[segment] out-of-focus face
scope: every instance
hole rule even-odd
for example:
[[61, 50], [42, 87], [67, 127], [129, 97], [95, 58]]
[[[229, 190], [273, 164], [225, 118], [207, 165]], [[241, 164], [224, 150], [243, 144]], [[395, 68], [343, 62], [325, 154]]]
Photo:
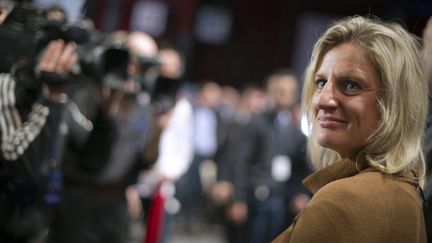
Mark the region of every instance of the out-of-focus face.
[[[158, 54], [159, 50], [156, 41], [152, 37], [147, 34], [142, 32], [137, 31], [131, 33], [127, 38], [126, 45], [131, 57], [129, 62], [127, 71], [130, 78], [144, 86], [151, 86], [154, 82], [159, 74], [160, 71], [158, 66], [146, 65], [142, 64], [142, 60], [148, 60], [156, 58]], [[122, 38], [122, 33], [118, 33], [118, 38]]]
[[154, 39], [148, 35], [144, 33], [140, 32], [132, 32], [129, 36], [129, 38], [127, 44], [128, 50], [134, 55], [135, 55], [148, 58], [152, 58], [156, 56], [158, 52], [158, 48], [156, 43]]
[[65, 14], [62, 11], [58, 10], [54, 10], [52, 11], [47, 14], [47, 18], [50, 20], [65, 20], [66, 18]]
[[249, 110], [253, 113], [257, 114], [262, 113], [265, 109], [266, 102], [266, 98], [265, 94], [262, 90], [256, 89], [250, 90], [248, 102], [249, 104]]
[[269, 82], [268, 93], [278, 109], [283, 109], [292, 108], [296, 102], [297, 98], [297, 81], [294, 76], [284, 75], [275, 75]]
[[[148, 70], [143, 70], [136, 58], [144, 58], [148, 59], [155, 58], [158, 54], [159, 50], [157, 44], [154, 39], [150, 36], [142, 32], [132, 32], [129, 36], [127, 40], [127, 46], [128, 50], [133, 58], [129, 65], [128, 70], [129, 75], [144, 75]], [[159, 71], [158, 69], [154, 71], [153, 72]], [[121, 38], [121, 36], [118, 37]]]
[[364, 146], [367, 139], [377, 128], [380, 118], [377, 96], [379, 88], [378, 75], [372, 63], [369, 59], [365, 51], [358, 46], [350, 43], [344, 43], [336, 46], [329, 50], [324, 56], [322, 62], [315, 75], [315, 82], [316, 90], [313, 97], [313, 106], [315, 118], [314, 122], [315, 132], [318, 144], [322, 146], [336, 151], [343, 159], [353, 155]]
[[221, 90], [220, 86], [216, 83], [212, 82], [205, 83], [200, 93], [200, 97], [201, 101], [202, 102], [209, 107], [214, 108], [218, 107], [220, 105], [221, 99]]
[[182, 70], [182, 61], [180, 56], [176, 51], [169, 49], [165, 49], [167, 50], [161, 50], [160, 53], [160, 60], [161, 64], [160, 69], [160, 74], [165, 77], [174, 79], [178, 78], [181, 74]]

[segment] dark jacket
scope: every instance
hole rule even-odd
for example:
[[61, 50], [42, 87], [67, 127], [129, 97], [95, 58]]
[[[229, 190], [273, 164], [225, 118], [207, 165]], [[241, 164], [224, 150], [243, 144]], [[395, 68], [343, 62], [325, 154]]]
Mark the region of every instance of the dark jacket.
[[285, 181], [279, 181], [273, 178], [272, 190], [273, 194], [285, 197], [289, 202], [292, 197], [298, 193], [303, 193], [307, 194], [308, 192], [302, 184], [302, 180], [312, 172], [312, 168], [307, 160], [306, 145], [306, 136], [305, 136], [292, 118], [290, 122], [282, 127], [278, 127], [276, 124], [277, 111], [271, 111], [264, 114], [266, 120], [269, 127], [268, 131], [270, 138], [271, 145], [269, 146], [270, 152], [270, 158], [272, 162], [277, 156], [284, 156], [289, 160], [290, 174]]
[[44, 204], [44, 196], [47, 189], [47, 179], [55, 166], [59, 169], [63, 145], [67, 133], [71, 134], [70, 139], [71, 143], [81, 143], [86, 139], [86, 135], [90, 129], [91, 124], [85, 124], [85, 119], [80, 121], [80, 114], [75, 105], [67, 98], [63, 102], [55, 103], [43, 98], [39, 89], [29, 89], [20, 85], [10, 74], [0, 74], [0, 136], [2, 137], [0, 159], [0, 242], [19, 242], [18, 238], [25, 240], [44, 229], [46, 220], [41, 208]]
[[121, 191], [125, 189], [128, 185], [135, 183], [139, 172], [147, 161], [143, 161], [143, 151], [151, 126], [151, 117], [148, 106], [137, 102], [136, 96], [129, 96], [127, 97], [131, 103], [127, 116], [123, 117], [118, 115], [114, 116], [108, 114], [102, 110], [100, 102], [94, 94], [97, 92], [97, 85], [89, 83], [82, 86], [71, 95], [81, 111], [92, 121], [93, 127], [85, 142], [77, 145], [68, 143], [65, 152], [63, 167], [65, 181], [65, 185], [71, 185], [89, 187], [100, 187], [114, 189]]
[[235, 189], [234, 201], [248, 201], [254, 190], [259, 186], [265, 186], [269, 188], [271, 185], [271, 172], [270, 150], [269, 146], [271, 146], [268, 127], [264, 118], [259, 115], [252, 115], [247, 117], [239, 118], [232, 123], [227, 128], [227, 134], [225, 142], [221, 148], [220, 154], [218, 161], [220, 170], [218, 179], [230, 181], [233, 183]]

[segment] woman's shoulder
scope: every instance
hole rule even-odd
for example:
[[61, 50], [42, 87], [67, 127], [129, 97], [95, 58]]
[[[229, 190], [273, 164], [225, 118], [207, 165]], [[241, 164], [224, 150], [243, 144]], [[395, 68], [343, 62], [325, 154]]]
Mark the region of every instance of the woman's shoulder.
[[352, 206], [353, 203], [364, 203], [364, 201], [371, 197], [379, 195], [383, 185], [379, 173], [362, 173], [357, 175], [333, 181], [327, 184], [318, 190], [315, 194], [311, 203], [315, 202], [316, 203], [329, 202], [336, 207], [338, 203], [343, 205], [340, 207], [344, 207], [344, 204], [349, 202]]
[[366, 204], [373, 208], [384, 206], [391, 202], [392, 205], [399, 204], [404, 207], [411, 202], [420, 202], [418, 191], [416, 186], [404, 180], [400, 180], [398, 176], [385, 174], [377, 171], [366, 171], [353, 176], [337, 180], [330, 183], [318, 190], [314, 197], [318, 201], [322, 201], [331, 200], [332, 204], [340, 204], [341, 207], [348, 203], [351, 205], [356, 205], [364, 207]]
[[[299, 215], [292, 229], [291, 236], [294, 242], [346, 242], [350, 241], [355, 242], [416, 242], [412, 240], [419, 228], [423, 219], [418, 195], [414, 186], [395, 177], [372, 171], [368, 171], [353, 176], [333, 181], [318, 190], [308, 205]], [[416, 197], [415, 201], [411, 197]]]

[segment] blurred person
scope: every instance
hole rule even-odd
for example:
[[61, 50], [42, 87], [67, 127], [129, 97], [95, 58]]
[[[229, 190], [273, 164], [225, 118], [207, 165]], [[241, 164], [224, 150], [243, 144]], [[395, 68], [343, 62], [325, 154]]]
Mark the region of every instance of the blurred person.
[[318, 170], [304, 180], [304, 185], [315, 194], [309, 203], [295, 219], [292, 225], [272, 242], [427, 242], [421, 195], [421, 189], [425, 174], [425, 163], [421, 145], [427, 113], [427, 87], [420, 63], [420, 52], [418, 40], [398, 24], [386, 24], [377, 19], [356, 16], [346, 18], [335, 23], [321, 36], [315, 45], [306, 75], [303, 93], [303, 106], [308, 115], [312, 130], [308, 145], [311, 159]]
[[221, 87], [221, 98], [220, 102], [219, 111], [222, 120], [227, 121], [231, 120], [234, 116], [236, 108], [240, 98], [240, 95], [238, 91], [235, 87], [229, 85], [225, 85]]
[[194, 139], [195, 155], [201, 157], [201, 160], [208, 159], [212, 157], [215, 153], [217, 148], [217, 114], [216, 112], [219, 107], [221, 94], [221, 90], [219, 85], [213, 81], [205, 81], [201, 86], [198, 92], [196, 100], [194, 104], [194, 124], [195, 128], [194, 133]]
[[47, 14], [46, 12], [47, 18], [49, 20], [56, 20], [60, 22], [66, 22], [68, 19], [68, 17], [65, 11], [62, 7], [55, 5], [53, 5], [46, 9]]
[[[118, 64], [112, 72], [105, 73], [101, 80], [97, 80], [83, 84], [76, 92], [75, 97], [79, 106], [93, 123], [93, 129], [89, 132], [87, 140], [81, 146], [71, 145], [67, 147], [63, 168], [65, 181], [63, 199], [56, 223], [49, 233], [49, 242], [126, 242], [129, 238], [129, 227], [130, 213], [138, 214], [136, 207], [133, 200], [137, 196], [130, 188], [136, 181], [140, 170], [149, 166], [155, 158], [154, 152], [147, 148], [154, 147], [153, 143], [158, 143], [158, 136], [163, 124], [153, 116], [151, 108], [137, 96], [141, 85], [135, 79], [140, 75], [146, 75], [145, 69], [138, 73], [130, 71], [134, 58], [140, 58], [142, 62], [155, 58], [158, 52], [158, 48], [155, 41], [145, 33], [131, 33], [132, 40], [140, 47], [130, 46], [131, 60], [123, 58], [123, 63], [118, 63], [118, 59], [106, 59], [107, 62], [114, 62]], [[104, 43], [109, 48], [114, 43]], [[142, 68], [139, 63], [133, 68]], [[131, 43], [123, 43], [124, 47]], [[96, 80], [98, 77], [89, 77]]]
[[306, 152], [306, 140], [299, 126], [299, 119], [297, 99], [298, 95], [298, 83], [297, 79], [292, 72], [286, 69], [280, 69], [270, 74], [265, 80], [268, 102], [267, 111], [263, 114], [268, 126], [267, 131], [269, 137], [267, 148], [269, 149], [268, 154], [271, 166], [271, 184], [267, 186], [262, 186], [254, 188], [254, 199], [251, 203], [250, 208], [251, 225], [250, 230], [250, 242], [269, 242], [276, 236], [281, 233], [286, 226], [290, 224], [296, 214], [305, 207], [309, 199], [307, 192], [303, 187], [300, 181], [310, 173]]
[[183, 228], [186, 232], [190, 232], [193, 226], [197, 224], [201, 217], [204, 202], [202, 197], [203, 185], [202, 185], [200, 169], [204, 161], [213, 160], [217, 150], [218, 144], [218, 135], [220, 128], [219, 114], [217, 113], [220, 101], [220, 87], [215, 81], [206, 80], [201, 84], [197, 93], [192, 101], [193, 109], [193, 139], [194, 153], [193, 160], [186, 173], [177, 181], [176, 186], [177, 196], [181, 204], [181, 210], [178, 217]]
[[[47, 180], [54, 179], [49, 176], [58, 169], [62, 142], [57, 139], [61, 136], [60, 127], [63, 121], [77, 113], [73, 111], [74, 104], [63, 94], [64, 87], [44, 87], [44, 92], [34, 101], [27, 103], [34, 94], [30, 94], [17, 84], [14, 76], [3, 74], [1, 81], [2, 97], [6, 98], [11, 102], [1, 108], [2, 130], [2, 152], [0, 169], [5, 188], [2, 192], [2, 221], [0, 237], [18, 242], [26, 242], [30, 239], [40, 237], [50, 224], [49, 207], [52, 202], [48, 196], [58, 197], [58, 191], [53, 195], [48, 194]], [[60, 74], [66, 74], [77, 60], [77, 55], [74, 44], [67, 44], [60, 40], [51, 42], [46, 49], [39, 62], [38, 70]], [[79, 128], [85, 131], [89, 128], [83, 124], [78, 123]]]
[[[146, 82], [154, 82], [152, 77], [148, 78], [149, 74], [153, 76], [159, 71], [157, 65], [149, 65], [150, 63], [155, 64], [159, 49], [158, 45], [154, 39], [144, 32], [136, 31], [130, 33], [120, 30], [112, 33], [110, 41], [116, 46], [125, 47], [131, 55], [127, 70], [129, 78], [128, 93], [133, 94], [128, 96], [121, 104], [123, 116], [127, 116], [132, 105], [134, 113], [141, 114], [134, 118], [137, 127], [142, 127], [151, 119], [155, 120], [154, 124], [149, 132], [150, 141], [155, 141], [153, 145], [147, 147], [146, 152], [149, 161], [155, 162], [157, 149], [153, 148], [158, 142], [161, 130], [165, 124], [164, 118], [160, 118], [160, 121], [156, 121], [156, 117], [153, 117], [153, 112], [148, 113], [150, 106], [149, 89], [142, 84]], [[126, 197], [128, 204], [128, 210], [132, 219], [138, 219], [142, 214], [143, 209], [141, 200], [135, 184], [128, 186], [126, 193]], [[136, 119], [140, 117], [143, 119]], [[140, 122], [144, 124], [139, 125]], [[148, 79], [151, 81], [146, 81]]]
[[[170, 117], [161, 133], [157, 149], [156, 161], [152, 168], [142, 176], [142, 180], [138, 183], [138, 187], [141, 197], [153, 199], [148, 207], [147, 226], [144, 242], [168, 242], [170, 234], [172, 215], [178, 211], [177, 206], [178, 202], [175, 196], [175, 184], [181, 176], [185, 174], [192, 163], [193, 157], [193, 108], [191, 103], [181, 92], [181, 85], [183, 84], [184, 64], [184, 58], [178, 49], [172, 47], [162, 47], [159, 52], [160, 73], [154, 81], [154, 84], [150, 90], [151, 101], [156, 113], [163, 114], [169, 114]], [[165, 207], [162, 205], [169, 205], [173, 207]], [[149, 191], [148, 188], [154, 188]]]
[[265, 107], [265, 103], [264, 94], [261, 88], [257, 86], [251, 85], [243, 89], [234, 119], [226, 128], [226, 137], [220, 147], [216, 159], [218, 170], [217, 183], [213, 186], [212, 193], [213, 199], [217, 205], [223, 206], [225, 220], [225, 224], [227, 228], [227, 236], [228, 242], [249, 242], [251, 219], [250, 214], [254, 197], [254, 189], [258, 187], [270, 187], [271, 181], [270, 165], [268, 155], [269, 138], [266, 123], [261, 114]]
[[[60, 199], [61, 181], [61, 174], [59, 168], [61, 162], [65, 131], [61, 129], [66, 125], [73, 127], [77, 130], [77, 135], [70, 138], [76, 142], [82, 140], [89, 127], [84, 120], [78, 121], [75, 117], [82, 117], [79, 111], [74, 109], [75, 105], [64, 92], [71, 78], [69, 74], [77, 62], [78, 56], [75, 43], [59, 40], [47, 40], [46, 45], [41, 45], [32, 50], [34, 54], [20, 59], [13, 63], [9, 73], [0, 74], [1, 105], [0, 110], [0, 133], [2, 137], [0, 159], [0, 199], [0, 242], [36, 242], [44, 239], [47, 230], [50, 225], [54, 209]], [[2, 24], [12, 10], [19, 7], [11, 1], [0, 1], [1, 14], [0, 20]], [[9, 39], [4, 36], [0, 41], [8, 43]], [[15, 20], [8, 20], [9, 24]], [[17, 37], [10, 34], [10, 38]]]
[[75, 105], [64, 93], [66, 84], [59, 80], [65, 78], [77, 61], [78, 57], [75, 43], [66, 43], [62, 40], [55, 40], [50, 42], [40, 55], [35, 69], [37, 73], [43, 72], [51, 75], [51, 81], [58, 77], [58, 85], [48, 85], [44, 80], [31, 75], [25, 80], [17, 76], [18, 68], [15, 72], [1, 74], [0, 83], [0, 90], [3, 101], [0, 110], [0, 130], [2, 138], [0, 161], [0, 170], [1, 192], [0, 209], [2, 221], [0, 225], [0, 241], [5, 242], [28, 242], [43, 236], [50, 224], [51, 206], [57, 203], [60, 192], [58, 187], [60, 182], [58, 176], [59, 165], [62, 156], [63, 136], [62, 128], [65, 123], [80, 131], [74, 138], [78, 140], [83, 140], [80, 136], [88, 131], [90, 125], [83, 121], [78, 121], [73, 117], [81, 117], [80, 112], [74, 109]]
[[218, 142], [216, 154], [213, 159], [216, 166], [216, 171], [215, 180], [211, 182], [204, 190], [205, 196], [208, 200], [207, 210], [210, 218], [213, 217], [217, 221], [221, 220], [223, 215], [220, 215], [221, 206], [227, 204], [231, 199], [234, 190], [229, 171], [230, 171], [230, 164], [226, 163], [224, 158], [226, 150], [229, 146], [227, 146], [227, 139], [230, 132], [230, 128], [235, 122], [236, 113], [239, 108], [241, 97], [239, 90], [235, 87], [226, 85], [221, 87], [221, 93], [220, 104], [218, 108], [218, 114], [220, 115], [220, 119], [218, 131]]
[[159, 47], [155, 40], [149, 35], [143, 32], [137, 31], [132, 32], [125, 36], [123, 31], [114, 32], [114, 36], [113, 41], [116, 42], [116, 38], [119, 42], [126, 41], [125, 45], [131, 56], [127, 71], [132, 80], [139, 84], [144, 92], [151, 92], [154, 87], [153, 85], [155, 84], [156, 78], [159, 74], [161, 67], [157, 62], [158, 62]]
[[[269, 122], [269, 124], [273, 129], [274, 147], [272, 165], [272, 176], [275, 182], [274, 189], [277, 193], [286, 197], [287, 205], [296, 205], [295, 200], [296, 196], [303, 198], [307, 198], [308, 196], [301, 183], [302, 179], [311, 172], [306, 157], [306, 139], [300, 128], [300, 113], [298, 101], [299, 95], [299, 82], [293, 72], [288, 69], [279, 69], [268, 76], [265, 81], [267, 85], [267, 93], [272, 106], [268, 106], [265, 115]], [[297, 209], [288, 213], [292, 217], [300, 211]], [[286, 173], [281, 173], [282, 169]], [[293, 219], [288, 219], [289, 223]]]

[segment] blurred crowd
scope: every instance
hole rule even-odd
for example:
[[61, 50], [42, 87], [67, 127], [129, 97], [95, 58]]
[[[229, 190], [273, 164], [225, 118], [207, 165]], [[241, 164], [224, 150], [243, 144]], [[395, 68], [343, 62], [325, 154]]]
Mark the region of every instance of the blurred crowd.
[[[120, 31], [104, 34], [93, 28], [90, 20], [81, 20], [79, 24], [69, 25], [65, 11], [59, 5], [44, 9], [30, 4], [14, 4], [9, 1], [2, 1], [2, 12], [5, 18], [0, 30], [2, 44], [9, 45], [3, 53], [10, 58], [1, 62], [1, 126], [2, 144], [0, 172], [1, 188], [1, 216], [0, 238], [2, 242], [129, 242], [131, 222], [139, 221], [143, 231], [141, 242], [169, 242], [173, 222], [186, 232], [197, 230], [197, 225], [220, 224], [226, 228], [226, 237], [229, 242], [268, 242], [283, 230], [307, 203], [310, 196], [302, 186], [301, 181], [311, 170], [306, 158], [305, 144], [306, 138], [300, 129], [299, 82], [289, 69], [276, 70], [258, 84], [245, 83], [243, 87], [220, 85], [214, 80], [204, 79], [194, 82], [185, 79], [185, 57], [179, 49], [168, 43], [159, 43], [147, 33], [136, 31]], [[20, 53], [16, 50], [19, 45], [29, 47]]]
[[[10, 1], [1, 1], [0, 45], [5, 58], [0, 63], [0, 130], [1, 138], [0, 173], [0, 242], [99, 243], [123, 243], [131, 241], [130, 226], [133, 221], [139, 221], [143, 231], [139, 242], [169, 242], [173, 224], [179, 225], [183, 231], [190, 232], [201, 229], [202, 225], [217, 224], [223, 225], [227, 243], [268, 243], [284, 230], [307, 204], [312, 195], [302, 187], [302, 180], [313, 171], [306, 155], [307, 126], [302, 128], [302, 116], [300, 104], [301, 83], [289, 68], [283, 67], [270, 73], [259, 83], [244, 82], [242, 87], [220, 85], [217, 80], [204, 79], [192, 81], [185, 79], [185, 57], [177, 47], [169, 43], [159, 43], [147, 33], [136, 31], [120, 31], [104, 34], [92, 28], [91, 20], [82, 20], [79, 26], [68, 26], [66, 13], [58, 6], [40, 10], [31, 5], [15, 5]], [[23, 28], [40, 20], [43, 27]], [[21, 44], [32, 49], [24, 53], [17, 47]]]

